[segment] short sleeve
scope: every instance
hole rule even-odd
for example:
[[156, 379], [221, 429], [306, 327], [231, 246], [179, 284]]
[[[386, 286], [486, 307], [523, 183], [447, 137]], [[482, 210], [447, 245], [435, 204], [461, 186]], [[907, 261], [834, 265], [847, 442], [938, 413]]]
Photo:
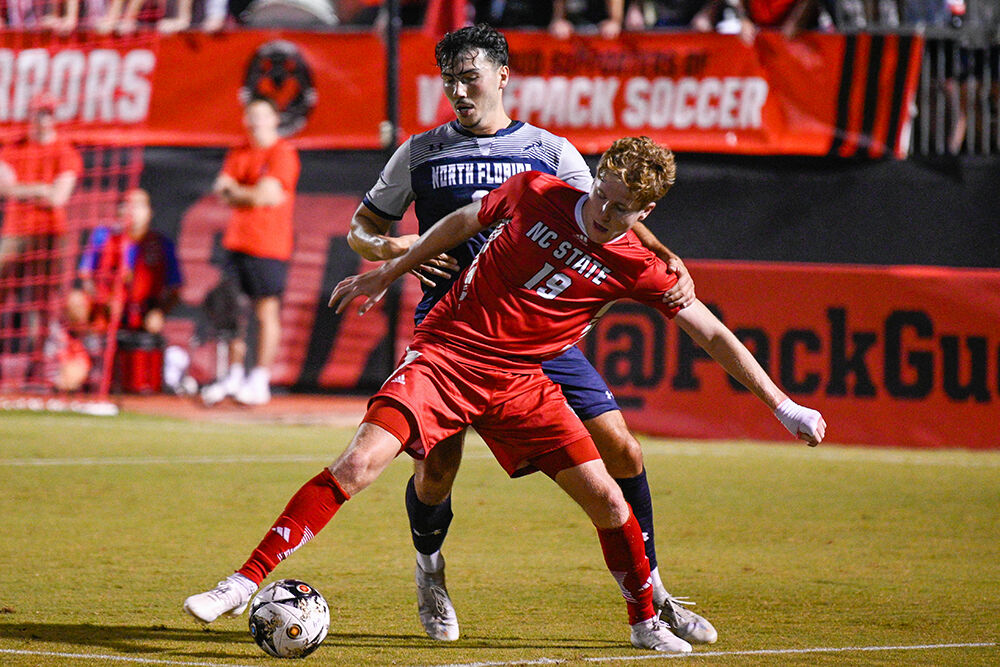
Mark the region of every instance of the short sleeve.
[[556, 176], [573, 187], [586, 192], [591, 189], [593, 178], [589, 167], [583, 157], [573, 144], [566, 139], [563, 139], [563, 148], [560, 155]]
[[61, 174], [67, 172], [72, 172], [75, 176], [79, 176], [83, 170], [83, 164], [81, 156], [78, 150], [71, 145], [67, 144], [61, 152], [59, 156], [57, 174]]
[[652, 261], [648, 262], [645, 269], [640, 275], [635, 285], [631, 296], [635, 300], [657, 310], [671, 320], [679, 312], [680, 308], [667, 306], [663, 301], [664, 294], [677, 283], [677, 276], [669, 270], [666, 264], [658, 258], [652, 257]]
[[296, 187], [300, 172], [300, 162], [297, 150], [290, 144], [282, 142], [277, 150], [273, 151], [269, 159], [267, 175], [277, 179], [286, 192], [294, 192]]
[[238, 150], [234, 149], [231, 149], [226, 152], [220, 173], [228, 176], [239, 182]]
[[364, 198], [363, 202], [365, 206], [381, 217], [390, 220], [399, 220], [415, 197], [410, 174], [410, 148], [411, 140], [407, 139], [394, 153], [384, 167], [377, 182], [368, 192]]

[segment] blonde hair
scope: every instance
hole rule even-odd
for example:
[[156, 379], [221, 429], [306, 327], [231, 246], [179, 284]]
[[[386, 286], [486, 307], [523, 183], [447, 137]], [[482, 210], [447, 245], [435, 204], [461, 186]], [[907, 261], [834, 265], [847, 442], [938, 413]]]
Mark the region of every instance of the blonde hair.
[[644, 206], [663, 197], [674, 183], [676, 176], [675, 158], [671, 150], [658, 144], [645, 135], [638, 137], [627, 137], [616, 140], [601, 156], [597, 169], [598, 178], [609, 176], [617, 177], [628, 188], [637, 204]]

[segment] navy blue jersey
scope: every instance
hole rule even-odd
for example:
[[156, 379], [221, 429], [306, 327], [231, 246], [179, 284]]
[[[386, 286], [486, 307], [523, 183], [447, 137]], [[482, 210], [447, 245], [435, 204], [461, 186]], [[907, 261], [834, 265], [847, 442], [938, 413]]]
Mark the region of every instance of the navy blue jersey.
[[[420, 234], [424, 232], [444, 216], [482, 197], [515, 174], [527, 171], [539, 171], [552, 174], [581, 190], [589, 191], [593, 178], [582, 156], [566, 139], [529, 124], [517, 121], [494, 135], [482, 136], [471, 134], [455, 120], [425, 132], [412, 136], [396, 151], [383, 170], [377, 183], [366, 195], [362, 203], [373, 212], [386, 219], [399, 220], [410, 203], [414, 203]], [[424, 296], [414, 313], [418, 324], [431, 308], [451, 287], [453, 280], [439, 281], [433, 289], [423, 285]], [[449, 254], [455, 258], [463, 269], [469, 265], [485, 241], [485, 236], [480, 234], [452, 249]]]

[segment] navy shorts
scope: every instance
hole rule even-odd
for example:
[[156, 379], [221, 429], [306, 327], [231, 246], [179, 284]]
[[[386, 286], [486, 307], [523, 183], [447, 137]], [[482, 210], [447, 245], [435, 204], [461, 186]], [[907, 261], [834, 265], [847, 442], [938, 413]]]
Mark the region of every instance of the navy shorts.
[[612, 393], [605, 382], [580, 349], [574, 346], [562, 355], [542, 364], [543, 371], [552, 381], [559, 385], [570, 406], [582, 421], [589, 420], [607, 412], [620, 409]]
[[287, 277], [288, 263], [278, 259], [259, 257], [239, 252], [230, 252], [228, 269], [236, 278], [242, 292], [253, 299], [276, 296], [280, 296], [285, 292]]

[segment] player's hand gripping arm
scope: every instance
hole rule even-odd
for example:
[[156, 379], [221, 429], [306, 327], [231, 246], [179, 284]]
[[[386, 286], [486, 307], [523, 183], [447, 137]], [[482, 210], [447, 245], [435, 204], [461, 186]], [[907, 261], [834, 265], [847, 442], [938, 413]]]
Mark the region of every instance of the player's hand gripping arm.
[[819, 444], [825, 436], [826, 423], [818, 411], [798, 405], [777, 387], [750, 352], [722, 322], [702, 303], [698, 300], [677, 314], [675, 321], [732, 376], [751, 391], [768, 406], [779, 420], [791, 433], [811, 446]]
[[693, 280], [680, 257], [663, 244], [642, 222], [638, 222], [634, 225], [633, 230], [643, 245], [668, 265], [669, 269], [678, 277], [675, 285], [664, 294], [663, 301], [670, 308], [684, 308], [692, 304], [696, 298]]
[[476, 201], [444, 217], [422, 235], [401, 255], [387, 261], [374, 270], [342, 280], [332, 292], [328, 305], [340, 313], [358, 296], [367, 297], [358, 310], [359, 314], [364, 314], [380, 300], [391, 283], [406, 273], [416, 269], [438, 255], [473, 236], [485, 227], [477, 218], [482, 202]]
[[[390, 219], [380, 216], [361, 203], [352, 218], [348, 239], [349, 246], [360, 256], [370, 261], [383, 261], [399, 257], [420, 237], [414, 234], [395, 237], [387, 235], [392, 223]], [[458, 261], [446, 254], [441, 254], [411, 272], [423, 283], [430, 286], [435, 284], [430, 276], [450, 277], [450, 273], [459, 270]]]

